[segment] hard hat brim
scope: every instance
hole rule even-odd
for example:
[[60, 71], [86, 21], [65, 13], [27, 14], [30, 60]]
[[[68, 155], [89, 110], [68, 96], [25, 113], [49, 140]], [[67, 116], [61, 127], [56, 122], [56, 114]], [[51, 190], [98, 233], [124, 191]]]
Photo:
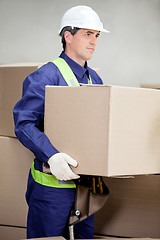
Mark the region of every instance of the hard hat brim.
[[[74, 26], [76, 29], [76, 27], [82, 29], [88, 29], [97, 31], [102, 32], [109, 33], [111, 32], [103, 28], [101, 29], [96, 29], [84, 27], [80, 27]], [[61, 33], [64, 27], [67, 27], [65, 26], [61, 28], [58, 30], [58, 35], [61, 35]], [[72, 28], [74, 27], [72, 26], [71, 26]]]

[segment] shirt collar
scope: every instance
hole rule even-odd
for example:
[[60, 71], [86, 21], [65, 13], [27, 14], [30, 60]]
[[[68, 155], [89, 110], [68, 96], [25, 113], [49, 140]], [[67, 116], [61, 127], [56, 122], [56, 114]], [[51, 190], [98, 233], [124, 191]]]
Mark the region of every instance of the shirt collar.
[[85, 73], [88, 73], [88, 67], [87, 62], [85, 62], [85, 66], [83, 67], [74, 61], [70, 58], [63, 52], [62, 52], [59, 57], [63, 58], [68, 64], [74, 73], [76, 75], [81, 78], [83, 77]]

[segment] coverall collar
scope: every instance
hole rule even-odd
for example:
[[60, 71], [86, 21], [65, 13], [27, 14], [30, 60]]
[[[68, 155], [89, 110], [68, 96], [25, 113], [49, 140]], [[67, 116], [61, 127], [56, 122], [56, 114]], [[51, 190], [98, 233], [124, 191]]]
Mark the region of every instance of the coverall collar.
[[85, 66], [83, 67], [70, 58], [63, 52], [62, 52], [59, 57], [63, 58], [68, 64], [72, 70], [77, 76], [81, 78], [83, 77], [86, 72], [88, 76], [88, 67], [87, 62], [85, 62]]

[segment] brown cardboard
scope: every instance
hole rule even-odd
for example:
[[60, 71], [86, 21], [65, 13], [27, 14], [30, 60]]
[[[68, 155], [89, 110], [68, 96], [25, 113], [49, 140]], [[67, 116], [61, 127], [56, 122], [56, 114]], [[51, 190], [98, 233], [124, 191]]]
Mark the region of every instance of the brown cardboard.
[[[24, 80], [28, 75], [36, 70], [45, 63], [18, 63], [12, 64], [0, 65], [0, 135], [3, 136], [8, 136], [15, 137], [14, 129], [13, 112], [13, 108], [14, 106], [21, 97], [22, 95], [22, 85]], [[98, 73], [99, 73], [99, 69], [93, 69]]]
[[0, 183], [1, 181], [0, 188], [0, 225], [8, 225], [26, 227], [27, 205], [25, 199], [25, 193], [27, 185], [27, 181], [29, 170], [33, 161], [34, 157], [32, 153], [23, 146], [16, 138], [4, 137], [0, 137], [0, 154], [1, 152], [0, 161]]
[[144, 238], [148, 237], [155, 238], [160, 238], [160, 226], [159, 228], [160, 220], [160, 175], [150, 175], [146, 176], [135, 176], [135, 178], [104, 178], [105, 182], [110, 190], [110, 195], [108, 200], [105, 205], [100, 211], [95, 214], [95, 234], [104, 235], [118, 236], [123, 237], [133, 237]]
[[[128, 240], [152, 240], [153, 238], [133, 238], [121, 237], [120, 238], [118, 237], [107, 236], [101, 235], [96, 235], [95, 234], [94, 239], [99, 239], [103, 240], [104, 239], [119, 240], [123, 239]], [[154, 239], [154, 240], [158, 240], [160, 238], [154, 238]]]
[[[62, 240], [66, 239], [61, 236], [56, 236], [58, 237], [53, 237], [39, 238], [33, 238], [30, 240], [34, 239], [35, 240], [39, 240], [37, 239], [42, 240]], [[23, 240], [25, 240], [24, 238]]]
[[20, 228], [8, 226], [0, 226], [0, 239], [3, 240], [18, 240], [26, 238], [26, 229], [24, 228]]
[[65, 152], [73, 158], [77, 160], [79, 165], [74, 171], [81, 174], [109, 176], [147, 174], [160, 173], [160, 113], [160, 94], [159, 90], [113, 86], [101, 86], [90, 85], [81, 87], [70, 87], [48, 86], [46, 88], [45, 119], [45, 132], [54, 146], [61, 152]]
[[141, 84], [141, 87], [144, 88], [149, 88], [156, 89], [160, 89], [160, 84]]
[[29, 74], [37, 69], [40, 65], [38, 64], [29, 64], [25, 63], [27, 64], [22, 64], [4, 65], [0, 65], [0, 135], [7, 136], [15, 137], [14, 129], [13, 112], [13, 108], [17, 101], [21, 98], [22, 94], [22, 84], [24, 80]]

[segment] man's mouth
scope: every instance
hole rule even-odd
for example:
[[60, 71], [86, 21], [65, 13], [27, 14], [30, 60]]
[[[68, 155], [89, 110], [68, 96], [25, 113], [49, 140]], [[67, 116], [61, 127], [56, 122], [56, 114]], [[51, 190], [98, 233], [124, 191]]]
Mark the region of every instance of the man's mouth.
[[90, 47], [89, 46], [88, 50], [93, 51], [94, 51], [94, 48]]

